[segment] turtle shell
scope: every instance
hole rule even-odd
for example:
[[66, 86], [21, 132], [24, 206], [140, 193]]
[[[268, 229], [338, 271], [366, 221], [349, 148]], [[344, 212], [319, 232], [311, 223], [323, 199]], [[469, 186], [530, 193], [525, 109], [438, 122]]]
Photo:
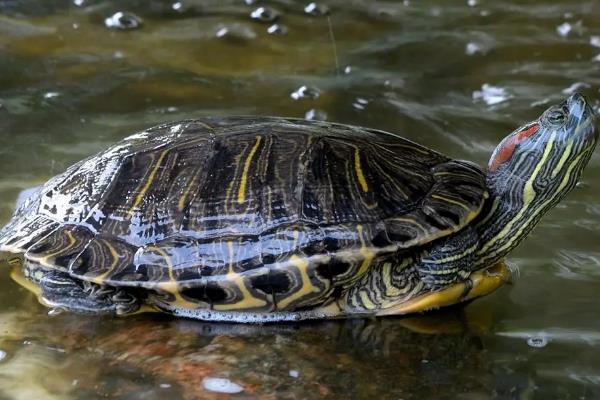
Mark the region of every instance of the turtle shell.
[[186, 307], [209, 307], [222, 310], [290, 310], [319, 304], [336, 295], [336, 288], [349, 287], [381, 259], [421, 246], [459, 230], [477, 216], [487, 195], [483, 171], [469, 162], [457, 161], [390, 133], [345, 125], [290, 119], [254, 117], [232, 117], [182, 121], [155, 127], [134, 135], [54, 177], [19, 206], [12, 220], [0, 232], [0, 251], [24, 254], [28, 260], [63, 271], [78, 279], [115, 286], [134, 286], [165, 295], [165, 300]]

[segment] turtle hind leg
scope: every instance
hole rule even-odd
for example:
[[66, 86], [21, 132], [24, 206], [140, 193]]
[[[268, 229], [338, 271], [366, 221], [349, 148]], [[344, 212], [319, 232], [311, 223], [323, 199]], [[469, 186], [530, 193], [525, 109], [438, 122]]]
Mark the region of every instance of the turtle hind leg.
[[140, 306], [138, 298], [124, 289], [98, 285], [94, 283], [78, 280], [64, 272], [52, 270], [38, 271], [36, 282], [41, 289], [40, 300], [48, 306], [62, 308], [74, 312], [84, 314], [95, 314], [124, 315], [132, 313], [138, 310]]

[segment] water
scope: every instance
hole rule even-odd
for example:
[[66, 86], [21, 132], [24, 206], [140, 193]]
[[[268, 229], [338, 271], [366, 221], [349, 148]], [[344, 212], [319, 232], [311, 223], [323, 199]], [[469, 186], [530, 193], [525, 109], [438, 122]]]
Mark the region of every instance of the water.
[[[504, 135], [576, 89], [585, 93], [598, 111], [600, 104], [600, 6], [597, 1], [380, 1], [275, 1], [58, 1], [0, 1], [0, 223], [8, 220], [20, 190], [37, 185], [73, 163], [138, 130], [160, 122], [213, 114], [254, 114], [317, 118], [390, 130], [451, 155], [485, 164], [494, 147]], [[201, 323], [147, 314], [125, 319], [85, 317], [48, 310], [10, 279], [6, 270], [0, 277], [0, 399], [184, 398], [189, 399], [257, 398], [494, 399], [591, 399], [600, 397], [600, 264], [598, 219], [600, 215], [600, 159], [594, 156], [579, 187], [551, 213], [510, 258], [522, 271], [518, 282], [472, 304], [423, 317], [325, 322], [257, 327]], [[125, 25], [126, 30], [106, 27], [107, 20]]]

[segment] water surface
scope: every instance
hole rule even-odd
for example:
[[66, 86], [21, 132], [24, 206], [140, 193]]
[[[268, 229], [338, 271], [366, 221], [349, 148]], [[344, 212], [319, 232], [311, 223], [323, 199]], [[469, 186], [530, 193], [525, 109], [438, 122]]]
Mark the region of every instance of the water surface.
[[[19, 191], [39, 184], [79, 160], [136, 131], [157, 123], [206, 115], [256, 114], [316, 118], [389, 130], [456, 157], [470, 159], [484, 165], [496, 144], [509, 132], [575, 90], [581, 91], [600, 109], [600, 4], [596, 1], [341, 1], [323, 1], [312, 7], [308, 1], [66, 1], [0, 0], [0, 224], [8, 221]], [[522, 271], [518, 282], [472, 304], [423, 317], [321, 322], [261, 327], [209, 324], [151, 315], [123, 319], [84, 317], [50, 311], [37, 303], [34, 296], [14, 283], [6, 270], [0, 277], [0, 399], [182, 398], [187, 399], [365, 398], [370, 399], [591, 399], [600, 397], [600, 225], [600, 159], [594, 156], [579, 187], [550, 214], [510, 258]], [[115, 29], [119, 22], [133, 29]], [[238, 391], [229, 395], [210, 390]]]

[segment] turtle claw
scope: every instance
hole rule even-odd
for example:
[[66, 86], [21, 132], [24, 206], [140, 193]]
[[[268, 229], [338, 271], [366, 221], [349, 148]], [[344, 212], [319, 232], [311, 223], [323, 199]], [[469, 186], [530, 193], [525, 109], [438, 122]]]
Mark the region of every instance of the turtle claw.
[[111, 297], [111, 301], [115, 304], [116, 315], [126, 315], [134, 312], [138, 310], [140, 306], [138, 299], [133, 294], [129, 293], [124, 290], [117, 290], [115, 294]]
[[123, 289], [94, 283], [77, 279], [64, 272], [53, 270], [44, 270], [33, 265], [29, 265], [30, 270], [40, 272], [41, 277], [33, 283], [38, 284], [40, 289], [40, 301], [47, 306], [63, 309], [84, 314], [100, 314], [125, 315], [137, 311], [140, 307], [140, 303], [137, 297]]
[[99, 285], [95, 283], [88, 281], [82, 281], [83, 290], [89, 297], [97, 299], [105, 299], [110, 297], [110, 295], [114, 294], [116, 290], [114, 287], [103, 285]]
[[114, 294], [116, 289], [114, 287], [106, 286], [101, 286], [99, 284], [97, 290], [92, 294], [94, 295], [103, 298], [109, 297], [110, 295]]

